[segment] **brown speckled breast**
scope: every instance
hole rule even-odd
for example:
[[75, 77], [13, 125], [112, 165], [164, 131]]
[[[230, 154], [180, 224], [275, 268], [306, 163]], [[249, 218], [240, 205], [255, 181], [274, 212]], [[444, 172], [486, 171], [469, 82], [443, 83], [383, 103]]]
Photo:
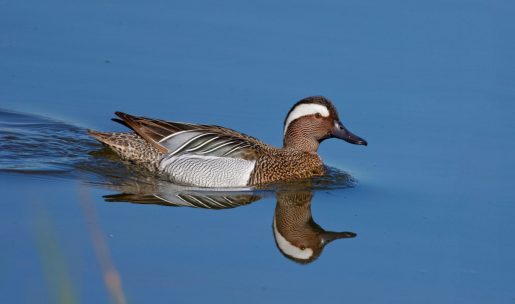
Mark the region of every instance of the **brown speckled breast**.
[[306, 152], [273, 148], [269, 148], [263, 151], [257, 160], [253, 171], [250, 176], [249, 185], [257, 185], [282, 180], [287, 180], [305, 178], [322, 175], [325, 174], [325, 169], [322, 161], [318, 155]]

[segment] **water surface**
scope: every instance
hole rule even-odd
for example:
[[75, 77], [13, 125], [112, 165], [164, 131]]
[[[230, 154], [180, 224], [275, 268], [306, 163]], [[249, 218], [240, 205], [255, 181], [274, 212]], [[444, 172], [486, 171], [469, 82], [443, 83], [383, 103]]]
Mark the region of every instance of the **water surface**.
[[[1, 3], [0, 34], [0, 170], [0, 234], [4, 243], [0, 256], [0, 302], [5, 303], [62, 302], [102, 303], [111, 300], [135, 303], [271, 302], [324, 303], [513, 303], [515, 296], [514, 188], [515, 172], [515, 114], [514, 5], [505, 1], [396, 2], [358, 2], [319, 1], [273, 2], [176, 3], [102, 2], [73, 3], [58, 1]], [[305, 96], [322, 94], [333, 100], [346, 127], [370, 142], [366, 149], [335, 140], [324, 142], [319, 152], [328, 165], [352, 176], [352, 186], [332, 180], [301, 188], [281, 185], [267, 191], [247, 193], [254, 201], [231, 208], [170, 207], [157, 204], [128, 203], [115, 195], [138, 194], [140, 200], [163, 190], [149, 177], [126, 166], [86, 136], [85, 129], [120, 131], [124, 127], [109, 121], [115, 111], [181, 121], [223, 125], [254, 136], [274, 145], [281, 145], [283, 119], [292, 104]], [[325, 231], [352, 232], [356, 237], [332, 241], [312, 263], [304, 264], [293, 261], [277, 248], [272, 219], [292, 206], [277, 201], [284, 186], [311, 215], [312, 220]]]

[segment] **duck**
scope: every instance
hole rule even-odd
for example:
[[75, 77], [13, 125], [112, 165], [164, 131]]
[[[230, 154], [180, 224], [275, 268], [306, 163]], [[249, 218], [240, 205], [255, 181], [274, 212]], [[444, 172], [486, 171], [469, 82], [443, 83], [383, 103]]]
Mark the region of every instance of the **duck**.
[[367, 141], [351, 132], [341, 123], [337, 110], [330, 100], [322, 96], [309, 96], [295, 103], [288, 112], [284, 121], [283, 136], [283, 147], [279, 148], [267, 144], [253, 137], [231, 129], [215, 125], [208, 125], [169, 121], [131, 115], [123, 112], [115, 112], [116, 117], [112, 120], [129, 128], [131, 132], [100, 132], [88, 129], [90, 135], [116, 153], [121, 159], [140, 166], [173, 183], [190, 186], [217, 188], [250, 187], [279, 181], [300, 179], [323, 175], [326, 171], [324, 164], [317, 152], [321, 142], [330, 138], [338, 138], [352, 144], [367, 146]]

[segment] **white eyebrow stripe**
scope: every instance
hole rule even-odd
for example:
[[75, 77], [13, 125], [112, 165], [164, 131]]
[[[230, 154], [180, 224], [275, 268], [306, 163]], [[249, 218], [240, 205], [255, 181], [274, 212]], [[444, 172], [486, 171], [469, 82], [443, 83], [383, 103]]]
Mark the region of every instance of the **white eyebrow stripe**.
[[284, 134], [286, 134], [286, 132], [290, 123], [295, 120], [299, 118], [304, 116], [316, 114], [318, 113], [324, 117], [328, 117], [330, 115], [329, 111], [326, 106], [319, 104], [315, 104], [311, 103], [309, 104], [301, 104], [296, 106], [291, 112], [288, 116], [285, 125], [284, 130]]

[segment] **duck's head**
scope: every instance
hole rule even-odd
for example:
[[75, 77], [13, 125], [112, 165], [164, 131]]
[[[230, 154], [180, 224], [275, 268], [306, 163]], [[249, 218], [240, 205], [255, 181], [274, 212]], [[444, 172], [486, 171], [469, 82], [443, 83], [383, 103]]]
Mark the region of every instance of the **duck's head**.
[[330, 138], [337, 138], [342, 139], [350, 143], [360, 145], [367, 145], [367, 141], [347, 130], [341, 122], [335, 107], [329, 100], [321, 96], [311, 96], [303, 99], [297, 102], [289, 111], [284, 122], [284, 148], [316, 153], [319, 145], [323, 140]]

